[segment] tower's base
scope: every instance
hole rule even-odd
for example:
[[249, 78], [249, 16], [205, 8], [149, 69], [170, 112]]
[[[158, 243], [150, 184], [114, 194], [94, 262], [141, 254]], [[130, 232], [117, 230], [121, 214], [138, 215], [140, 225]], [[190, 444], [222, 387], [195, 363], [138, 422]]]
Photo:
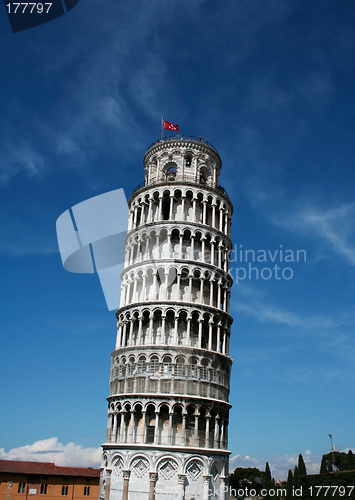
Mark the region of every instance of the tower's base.
[[198, 448], [193, 449], [158, 446], [154, 448], [146, 446], [140, 448], [128, 445], [118, 448], [111, 445], [104, 445], [102, 475], [101, 479], [100, 498], [107, 500], [223, 500], [229, 499], [228, 476], [228, 460], [229, 452], [217, 450], [202, 450]]

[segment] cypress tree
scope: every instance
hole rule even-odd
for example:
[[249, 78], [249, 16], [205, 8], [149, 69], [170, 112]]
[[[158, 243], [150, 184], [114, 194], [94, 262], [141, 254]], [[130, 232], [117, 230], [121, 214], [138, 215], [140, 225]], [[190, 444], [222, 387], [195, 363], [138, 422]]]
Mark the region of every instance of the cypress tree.
[[288, 499], [291, 499], [293, 495], [292, 495], [294, 483], [293, 479], [293, 475], [291, 470], [289, 470], [288, 475], [286, 489], [286, 495]]
[[270, 498], [268, 491], [271, 489], [272, 485], [272, 481], [270, 468], [268, 462], [266, 462], [266, 466], [265, 471], [263, 483], [264, 488], [267, 490], [267, 495], [264, 497], [266, 500]]
[[306, 467], [303, 458], [302, 454], [299, 454], [298, 461], [298, 472], [299, 476], [302, 476], [307, 474]]
[[295, 466], [294, 473], [294, 484], [295, 488], [298, 488], [299, 486], [299, 477], [298, 468], [299, 467]]

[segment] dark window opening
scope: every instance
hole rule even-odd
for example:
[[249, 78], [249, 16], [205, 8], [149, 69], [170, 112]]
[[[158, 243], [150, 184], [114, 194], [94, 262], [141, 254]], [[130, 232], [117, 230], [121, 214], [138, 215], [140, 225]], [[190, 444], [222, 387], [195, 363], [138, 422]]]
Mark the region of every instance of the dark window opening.
[[146, 440], [147, 444], [153, 444], [154, 440], [155, 428], [155, 426], [148, 426], [147, 429]]

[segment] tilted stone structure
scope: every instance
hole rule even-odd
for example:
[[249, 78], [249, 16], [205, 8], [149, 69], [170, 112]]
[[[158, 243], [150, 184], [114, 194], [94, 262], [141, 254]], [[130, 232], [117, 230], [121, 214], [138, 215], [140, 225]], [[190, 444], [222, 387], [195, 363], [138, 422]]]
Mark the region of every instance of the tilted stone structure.
[[221, 160], [214, 147], [202, 139], [175, 136], [157, 142], [149, 147], [144, 157], [145, 182], [136, 188], [129, 201], [129, 217], [125, 265], [122, 277], [120, 308], [117, 312], [117, 341], [112, 356], [107, 436], [103, 451], [100, 497], [109, 500], [223, 500], [228, 498], [228, 450], [229, 386], [232, 361], [229, 355], [230, 330], [232, 319], [228, 313], [232, 281], [229, 271], [230, 233], [232, 205], [225, 191], [219, 184]]

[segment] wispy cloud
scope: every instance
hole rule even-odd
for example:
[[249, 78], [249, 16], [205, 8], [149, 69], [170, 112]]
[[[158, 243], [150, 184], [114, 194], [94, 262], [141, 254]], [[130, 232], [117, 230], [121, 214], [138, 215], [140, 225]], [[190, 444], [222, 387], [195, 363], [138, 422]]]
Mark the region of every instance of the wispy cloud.
[[37, 441], [30, 445], [14, 448], [7, 452], [5, 452], [4, 448], [0, 448], [0, 458], [7, 460], [38, 461], [53, 462], [57, 465], [62, 466], [70, 466], [99, 467], [101, 456], [101, 448], [85, 448], [74, 443], [61, 444], [56, 437], [46, 439]]
[[313, 206], [302, 209], [297, 209], [290, 213], [276, 214], [272, 217], [273, 222], [279, 225], [294, 231], [305, 233], [307, 236], [321, 238], [333, 252], [341, 256], [350, 265], [355, 266], [355, 230], [354, 226], [355, 210], [355, 203], [347, 203], [334, 208], [325, 209]]
[[25, 171], [28, 175], [33, 176], [38, 175], [43, 170], [45, 162], [42, 154], [34, 148], [34, 146], [27, 141], [23, 140], [17, 140], [16, 145], [6, 145], [0, 159], [0, 184], [6, 185], [10, 180], [10, 179], [21, 171]]
[[[266, 461], [268, 461], [271, 471], [272, 476], [277, 480], [283, 480], [287, 479], [288, 469], [294, 470], [294, 468], [298, 462], [298, 454], [286, 454], [255, 458], [245, 455], [239, 454], [230, 458], [230, 472], [233, 472], [235, 468], [240, 467], [246, 468], [251, 467], [255, 467], [262, 471], [265, 470]], [[315, 474], [319, 473], [321, 460], [321, 455], [316, 453], [312, 453], [309, 449], [302, 453], [302, 454], [307, 470], [307, 474]]]
[[48, 256], [56, 254], [60, 254], [58, 248], [53, 246], [33, 247], [17, 247], [13, 245], [0, 244], [0, 253], [1, 253], [11, 258], [18, 258], [30, 256]]
[[329, 329], [349, 322], [347, 321], [338, 321], [324, 315], [306, 315], [302, 312], [297, 313], [271, 305], [261, 301], [252, 301], [244, 302], [239, 300], [235, 302], [233, 307], [238, 312], [242, 312], [257, 319], [262, 322], [266, 321], [267, 322], [275, 323], [292, 327], [300, 327], [304, 329], [308, 329], [320, 327], [325, 329]]

